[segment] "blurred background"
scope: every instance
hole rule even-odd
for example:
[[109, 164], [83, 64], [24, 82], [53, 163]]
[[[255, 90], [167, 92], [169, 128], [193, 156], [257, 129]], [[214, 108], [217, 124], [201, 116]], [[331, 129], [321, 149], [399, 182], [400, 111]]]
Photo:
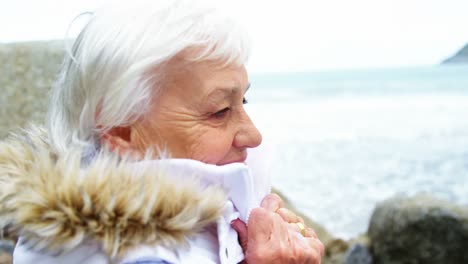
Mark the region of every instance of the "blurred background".
[[[423, 192], [461, 204], [468, 204], [468, 58], [468, 0], [326, 0], [253, 1], [237, 0], [228, 7], [247, 28], [253, 40], [252, 56], [248, 66], [252, 88], [247, 95], [249, 112], [263, 134], [265, 149], [272, 158], [270, 166], [274, 186], [287, 195], [297, 207], [329, 230], [333, 235], [344, 238], [354, 237], [366, 231], [370, 215], [376, 203], [395, 195], [411, 195]], [[11, 43], [62, 39], [66, 36], [73, 37], [86, 22], [86, 15], [73, 21], [78, 14], [93, 10], [103, 2], [98, 0], [61, 1], [57, 0], [0, 0], [0, 73], [4, 76], [0, 85], [1, 136], [30, 118], [41, 120], [48, 92], [62, 55], [57, 42], [13, 47]], [[33, 51], [38, 47], [46, 51], [45, 56]], [[24, 120], [15, 119], [19, 112]]]

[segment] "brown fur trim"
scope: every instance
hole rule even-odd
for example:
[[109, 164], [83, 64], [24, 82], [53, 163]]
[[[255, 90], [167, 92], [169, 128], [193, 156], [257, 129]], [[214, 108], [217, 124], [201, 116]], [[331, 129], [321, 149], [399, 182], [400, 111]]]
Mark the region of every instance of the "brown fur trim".
[[107, 254], [112, 257], [120, 255], [132, 247], [143, 244], [170, 246], [185, 244], [187, 238], [195, 234], [208, 224], [215, 222], [220, 215], [226, 198], [224, 192], [217, 186], [202, 187], [195, 178], [186, 178], [182, 181], [175, 181], [172, 175], [166, 175], [164, 168], [155, 169], [149, 162], [137, 167], [130, 162], [118, 161], [110, 155], [101, 153], [87, 168], [80, 168], [81, 152], [77, 151], [58, 158], [52, 154], [43, 131], [39, 129], [30, 129], [21, 136], [14, 136], [0, 143], [0, 228], [10, 226], [37, 250], [59, 250], [68, 251], [89, 239], [100, 243]]

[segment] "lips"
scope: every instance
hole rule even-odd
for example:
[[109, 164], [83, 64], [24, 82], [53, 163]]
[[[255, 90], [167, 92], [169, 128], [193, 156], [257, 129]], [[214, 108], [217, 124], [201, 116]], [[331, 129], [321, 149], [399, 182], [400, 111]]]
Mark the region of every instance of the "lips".
[[247, 158], [247, 152], [243, 152], [240, 157], [234, 158], [236, 159], [231, 159], [228, 161], [224, 162], [224, 161], [217, 165], [225, 165], [233, 163], [245, 163], [245, 162]]

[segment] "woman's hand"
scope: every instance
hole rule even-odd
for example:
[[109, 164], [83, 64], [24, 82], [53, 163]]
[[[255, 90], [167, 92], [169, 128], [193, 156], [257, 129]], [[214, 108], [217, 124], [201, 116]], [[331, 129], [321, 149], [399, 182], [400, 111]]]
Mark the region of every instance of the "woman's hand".
[[245, 255], [245, 262], [248, 264], [300, 263], [315, 264], [321, 263], [321, 258], [324, 253], [324, 246], [312, 229], [305, 226], [303, 219], [295, 215], [294, 213], [283, 207], [283, 203], [280, 197], [275, 194], [269, 194], [262, 200], [261, 207], [253, 210], [248, 221], [248, 229], [245, 223], [238, 219], [232, 222], [233, 228], [238, 232], [240, 241]]

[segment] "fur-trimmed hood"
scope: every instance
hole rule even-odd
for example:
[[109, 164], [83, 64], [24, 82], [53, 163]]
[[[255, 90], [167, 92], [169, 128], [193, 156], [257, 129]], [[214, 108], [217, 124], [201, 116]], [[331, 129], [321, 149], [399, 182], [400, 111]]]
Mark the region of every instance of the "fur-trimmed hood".
[[39, 128], [32, 128], [19, 134], [11, 136], [0, 144], [0, 228], [9, 227], [20, 236], [32, 247], [38, 250], [57, 251], [67, 251], [90, 239], [100, 243], [104, 251], [111, 257], [117, 256], [140, 244], [159, 245], [170, 247], [181, 245], [207, 225], [214, 223], [221, 214], [226, 197], [222, 188], [211, 185], [203, 185], [191, 176], [177, 181], [163, 168], [157, 168], [151, 163], [142, 163], [135, 167], [135, 163], [119, 161], [108, 154], [100, 153], [89, 165], [81, 166], [81, 151], [73, 151], [64, 156], [58, 156], [52, 152], [45, 131]]

